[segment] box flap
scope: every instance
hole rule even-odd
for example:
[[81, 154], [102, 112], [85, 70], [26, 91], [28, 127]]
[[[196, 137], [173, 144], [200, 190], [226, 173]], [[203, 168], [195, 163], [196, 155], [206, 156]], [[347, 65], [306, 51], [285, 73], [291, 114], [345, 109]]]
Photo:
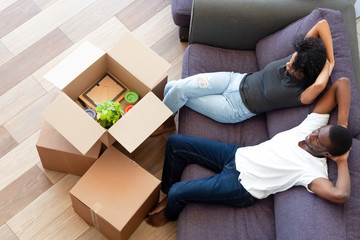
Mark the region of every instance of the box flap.
[[61, 90], [69, 84], [73, 80], [95, 62], [102, 56], [106, 53], [89, 42], [85, 42], [76, 49], [71, 53], [50, 71], [44, 75], [45, 79], [46, 79], [52, 83]]
[[169, 118], [172, 114], [171, 110], [166, 107], [152, 92], [150, 92], [142, 98], [138, 103], [115, 124], [109, 129], [109, 133], [127, 150], [131, 153], [134, 150], [157, 129], [163, 122]]
[[150, 48], [146, 46], [132, 35], [131, 33], [127, 33], [121, 38], [119, 42], [108, 51], [108, 54], [117, 61], [132, 74], [140, 80], [147, 86], [151, 89], [164, 77], [164, 75], [170, 66], [170, 64], [162, 58]]
[[159, 185], [160, 181], [145, 170], [118, 150], [111, 146], [103, 154], [75, 185], [70, 191], [70, 194], [77, 198], [90, 208], [90, 210], [100, 216], [116, 228], [121, 231], [142, 205], [145, 201]]
[[43, 118], [53, 127], [60, 133], [75, 147], [83, 154], [86, 154], [89, 150], [98, 140], [106, 130], [102, 127], [94, 120], [82, 109], [75, 103], [65, 94], [61, 93], [50, 105], [43, 114]]

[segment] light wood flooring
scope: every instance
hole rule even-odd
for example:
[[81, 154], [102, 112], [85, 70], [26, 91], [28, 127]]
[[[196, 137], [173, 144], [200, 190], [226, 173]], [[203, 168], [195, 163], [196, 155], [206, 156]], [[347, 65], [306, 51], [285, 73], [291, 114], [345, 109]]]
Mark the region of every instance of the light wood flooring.
[[[108, 49], [125, 33], [130, 31], [146, 45], [150, 47], [171, 64], [168, 74], [171, 80], [180, 78], [183, 54], [187, 44], [178, 42], [178, 28], [174, 25], [171, 14], [170, 0], [0, 0], [0, 175], [0, 239], [63, 239], [68, 240], [105, 239], [105, 237], [94, 228], [85, 223], [73, 210], [68, 192], [80, 177], [43, 169], [35, 146], [43, 120], [41, 114], [60, 92], [42, 76], [84, 41], [89, 41], [104, 50]], [[169, 134], [161, 136], [149, 138], [130, 156], [142, 166], [160, 179], [164, 152], [164, 145]], [[172, 222], [161, 228], [151, 228], [144, 221], [130, 238], [134, 240], [149, 240], [176, 239], [177, 222]], [[360, 24], [358, 19], [358, 38], [360, 39]]]
[[[117, 42], [123, 34], [130, 31], [146, 45], [155, 51], [172, 65], [168, 72], [169, 79], [177, 79], [181, 77], [182, 57], [188, 43], [180, 43], [178, 36], [178, 28], [174, 25], [171, 14], [170, 0], [21, 0], [0, 0], [0, 175], [0, 239], [63, 239], [67, 240], [106, 239], [103, 235], [80, 218], [73, 210], [68, 192], [81, 177], [43, 169], [35, 147], [43, 121], [41, 114], [60, 92], [55, 87], [44, 79], [43, 75], [83, 42], [89, 41], [105, 51]], [[149, 138], [130, 156], [150, 172], [160, 179], [162, 168], [165, 142], [169, 134]], [[162, 228], [153, 228], [143, 222], [131, 237], [131, 239], [176, 239], [177, 222], [171, 223]]]

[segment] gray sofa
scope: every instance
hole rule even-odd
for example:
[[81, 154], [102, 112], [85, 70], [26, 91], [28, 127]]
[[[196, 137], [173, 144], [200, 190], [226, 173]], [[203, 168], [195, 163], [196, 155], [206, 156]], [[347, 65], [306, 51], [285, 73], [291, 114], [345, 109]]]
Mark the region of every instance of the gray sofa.
[[[189, 44], [183, 59], [183, 77], [203, 72], [225, 71], [252, 72], [263, 68], [268, 62], [285, 57], [293, 52], [292, 41], [297, 34], [305, 34], [318, 20], [327, 19], [333, 38], [335, 65], [328, 86], [337, 79], [344, 76], [349, 78], [352, 86], [351, 107], [348, 127], [354, 137], [352, 150], [348, 160], [351, 177], [352, 190], [350, 200], [344, 205], [335, 204], [324, 200], [310, 193], [303, 187], [294, 187], [287, 191], [272, 195], [247, 208], [235, 208], [219, 205], [189, 204], [180, 215], [178, 222], [177, 240], [225, 239], [360, 239], [360, 142], [357, 138], [360, 133], [360, 106], [358, 90], [360, 80], [359, 57], [356, 32], [355, 13], [352, 1], [341, 0], [331, 1], [289, 0], [240, 0], [236, 1], [202, 0], [194, 0], [190, 29]], [[224, 124], [218, 123], [185, 107], [179, 111], [179, 133], [247, 146], [257, 144], [269, 139], [279, 132], [297, 126], [315, 106], [310, 106], [278, 110], [258, 115], [244, 122], [235, 124]], [[190, 165], [185, 170], [182, 179], [193, 179], [212, 175], [213, 173], [196, 165]], [[330, 180], [335, 181], [337, 172], [336, 164], [329, 160], [328, 165]], [[330, 123], [336, 123], [337, 113], [336, 109], [331, 113]]]

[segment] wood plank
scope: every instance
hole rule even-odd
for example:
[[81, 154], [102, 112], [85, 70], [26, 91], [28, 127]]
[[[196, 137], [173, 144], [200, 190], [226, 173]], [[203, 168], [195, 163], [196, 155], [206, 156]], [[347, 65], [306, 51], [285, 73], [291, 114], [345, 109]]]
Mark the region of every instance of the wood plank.
[[55, 88], [54, 90], [46, 94], [40, 98], [28, 107], [23, 110], [18, 114], [11, 119], [11, 120], [4, 124], [4, 126], [8, 131], [12, 135], [16, 141], [20, 143], [40, 129], [43, 123], [42, 114], [45, 110], [50, 104], [58, 95], [61, 92]]
[[12, 58], [13, 58], [14, 55], [0, 42], [0, 66], [5, 63]]
[[168, 71], [168, 81], [181, 79], [182, 75], [182, 71], [183, 55], [185, 54], [181, 54], [175, 59], [171, 62], [171, 66]]
[[126, 25], [129, 30], [132, 31], [139, 27], [140, 25], [144, 23], [148, 20], [154, 15], [165, 8], [166, 6], [170, 5], [171, 0], [154, 0], [150, 1], [146, 0], [136, 0], [126, 8], [118, 13], [116, 16], [124, 25]]
[[33, 0], [38, 6], [41, 10], [43, 10], [50, 6], [58, 0]]
[[45, 191], [53, 185], [50, 181], [40, 169], [36, 165], [33, 167], [17, 179], [0, 192], [0, 225], [2, 225], [30, 203]]
[[79, 237], [75, 240], [90, 240], [88, 239], [95, 240], [106, 240], [108, 239], [95, 228], [91, 226], [90, 227], [90, 228]]
[[0, 158], [10, 151], [11, 150], [19, 144], [16, 141], [10, 134], [2, 125], [0, 128]]
[[7, 222], [8, 225], [16, 235], [20, 239], [30, 239], [38, 233], [47, 226], [70, 207], [71, 207], [71, 202], [69, 194], [69, 191], [75, 184], [80, 178], [77, 176], [68, 174], [62, 179], [57, 183], [36, 199], [32, 202], [26, 207]]
[[18, 0], [1, 0], [0, 3], [0, 11], [2, 11], [7, 8], [9, 7], [17, 1]]
[[38, 83], [34, 78], [30, 76], [2, 95], [0, 97], [0, 109], [2, 109], [2, 113], [0, 116], [0, 125], [2, 125], [13, 117], [18, 114], [30, 105], [34, 101], [35, 101], [46, 93], [46, 92]]
[[26, 172], [39, 162], [39, 157], [36, 150], [35, 144], [39, 135], [39, 131], [32, 136], [27, 139], [9, 152], [7, 154], [0, 158], [0, 191], [9, 185], [23, 174]]
[[27, 21], [41, 11], [35, 3], [31, 0], [22, 0], [16, 2], [4, 10], [0, 12], [0, 38], [1, 38], [19, 26]]
[[53, 184], [55, 184], [68, 174], [60, 172], [44, 169], [41, 162], [38, 162], [37, 165], [39, 169], [43, 171], [43, 172], [48, 178], [52, 183]]
[[[33, 237], [30, 239], [35, 240], [41, 240], [45, 239], [58, 240], [64, 240], [62, 239], [71, 240], [76, 239], [84, 232], [90, 228], [85, 221], [79, 216], [75, 213], [73, 208], [71, 206], [63, 213], [48, 225], [39, 232]], [[66, 231], [63, 230], [66, 229]]]
[[179, 41], [178, 31], [177, 27], [176, 29], [174, 29], [168, 34], [165, 37], [161, 39], [150, 48], [152, 49], [156, 52], [163, 58], [169, 62], [171, 62], [177, 58], [178, 56], [183, 54], [188, 45], [188, 43], [182, 42]]
[[54, 85], [42, 77], [75, 49], [79, 46], [86, 41], [88, 41], [92, 43], [96, 46], [105, 51], [115, 44], [124, 33], [129, 32], [127, 28], [115, 17], [113, 17], [91, 33], [59, 55], [53, 59], [36, 71], [33, 75], [42, 86], [48, 91], [54, 88]]
[[80, 12], [60, 26], [60, 29], [75, 43], [77, 42], [97, 28], [110, 19], [114, 15], [134, 1], [135, 0], [124, 0], [120, 1], [116, 0], [98, 0], [92, 4], [85, 9]]
[[39, 41], [23, 52], [10, 60], [0, 67], [0, 95], [4, 94], [7, 91], [13, 87], [31, 74], [43, 65], [63, 51], [73, 44], [59, 29], [56, 29], [50, 33]]
[[23, 51], [47, 35], [73, 16], [88, 6], [96, 0], [79, 0], [75, 1], [71, 0], [58, 0], [53, 4], [8, 34], [1, 39], [4, 45], [8, 47], [11, 52], [16, 55]]
[[168, 222], [167, 224], [159, 228], [156, 228], [149, 225], [144, 221], [143, 221], [129, 239], [130, 240], [137, 240], [141, 239], [152, 240], [166, 239], [170, 237], [175, 233], [176, 234], [177, 225], [177, 221]]
[[153, 45], [177, 27], [174, 23], [172, 17], [171, 11], [171, 7], [170, 5], [166, 7], [143, 24], [137, 28], [133, 31], [132, 31], [135, 36], [142, 41], [145, 45], [150, 47]]
[[0, 226], [0, 237], [1, 235], [2, 239], [11, 240], [18, 240], [18, 238], [16, 236], [11, 230], [8, 226], [7, 224], [4, 224]]

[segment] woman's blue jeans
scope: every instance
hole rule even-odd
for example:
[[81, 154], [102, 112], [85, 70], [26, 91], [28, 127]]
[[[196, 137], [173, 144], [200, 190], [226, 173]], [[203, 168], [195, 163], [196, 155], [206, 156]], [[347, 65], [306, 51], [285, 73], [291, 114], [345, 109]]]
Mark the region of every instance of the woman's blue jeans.
[[164, 97], [163, 102], [174, 114], [184, 105], [216, 121], [223, 123], [235, 123], [243, 121], [255, 115], [255, 114], [249, 111], [243, 102], [239, 91], [240, 83], [245, 74], [230, 72], [215, 72], [211, 73], [203, 73], [195, 75], [175, 81], [168, 82], [164, 90]]
[[[208, 203], [223, 204], [238, 207], [245, 207], [254, 203], [255, 199], [243, 187], [240, 183], [238, 178], [240, 173], [236, 170], [235, 163], [235, 154], [239, 146], [205, 139], [182, 135], [172, 135], [167, 141], [161, 188], [163, 192], [168, 194], [168, 202], [164, 212], [168, 220], [176, 220], [182, 210], [188, 202], [199, 203]], [[217, 173], [213, 176], [194, 180], [180, 181], [182, 173], [187, 164], [198, 164]]]

